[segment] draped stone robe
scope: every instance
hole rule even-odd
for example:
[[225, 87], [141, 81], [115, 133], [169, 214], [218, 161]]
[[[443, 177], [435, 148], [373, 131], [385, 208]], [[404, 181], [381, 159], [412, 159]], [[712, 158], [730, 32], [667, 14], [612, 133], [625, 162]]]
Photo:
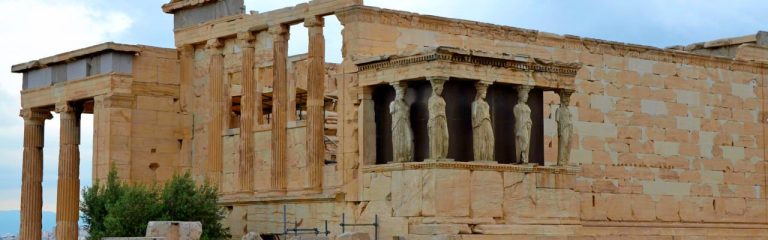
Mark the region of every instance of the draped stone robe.
[[570, 152], [571, 139], [573, 130], [572, 125], [572, 118], [571, 114], [566, 105], [561, 105], [556, 111], [556, 119], [558, 127], [558, 152], [557, 165], [563, 166], [568, 164]]
[[525, 103], [520, 102], [514, 106], [513, 112], [516, 119], [515, 122], [516, 144], [516, 159], [518, 163], [523, 163], [527, 164], [529, 161], [529, 157], [530, 137], [532, 125], [531, 114], [531, 110], [529, 106]]
[[412, 161], [414, 152], [413, 145], [413, 133], [410, 124], [409, 107], [403, 99], [395, 99], [390, 105], [390, 111], [392, 118], [392, 133], [393, 155], [393, 161], [399, 163]]
[[494, 161], [494, 144], [495, 140], [491, 123], [490, 108], [487, 102], [481, 99], [477, 99], [472, 104], [472, 115], [473, 137], [473, 141], [474, 161]]
[[428, 120], [429, 143], [430, 151], [430, 158], [435, 159], [444, 159], [447, 157], [449, 144], [449, 136], [446, 112], [446, 102], [441, 96], [433, 94], [428, 100], [429, 119]]

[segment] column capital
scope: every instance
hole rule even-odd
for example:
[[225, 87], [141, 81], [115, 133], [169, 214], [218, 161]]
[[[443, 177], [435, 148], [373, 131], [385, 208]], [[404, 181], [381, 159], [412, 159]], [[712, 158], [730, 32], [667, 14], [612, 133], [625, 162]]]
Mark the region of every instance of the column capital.
[[573, 89], [559, 89], [557, 92], [558, 96], [559, 94], [561, 104], [565, 106], [569, 105], [571, 95], [575, 92], [574, 91]]
[[289, 26], [282, 24], [276, 24], [274, 25], [270, 25], [268, 29], [268, 31], [273, 37], [273, 41], [288, 41], [290, 32], [289, 30]]
[[311, 16], [304, 19], [304, 26], [308, 28], [315, 27], [324, 27], [324, 18], [319, 16]]
[[208, 40], [205, 47], [208, 52], [213, 55], [214, 54], [222, 54], [224, 45], [223, 44], [219, 39], [212, 39]]
[[447, 76], [427, 76], [426, 79], [427, 80], [431, 82], [434, 81], [440, 81], [444, 82], [449, 80], [449, 77]]
[[75, 112], [76, 108], [68, 103], [57, 103], [55, 106], [54, 112], [59, 113], [71, 113]]
[[192, 44], [185, 44], [180, 47], [179, 48], [179, 52], [180, 52], [182, 56], [192, 56], [194, 53], [195, 48], [194, 47]]
[[20, 112], [19, 116], [23, 118], [24, 120], [35, 121], [42, 121], [52, 119], [52, 115], [50, 111], [38, 109], [32, 109], [26, 108], [28, 109], [21, 109]]
[[245, 32], [240, 32], [237, 34], [237, 38], [240, 42], [242, 48], [254, 48], [256, 38], [253, 32], [249, 31], [243, 31]]

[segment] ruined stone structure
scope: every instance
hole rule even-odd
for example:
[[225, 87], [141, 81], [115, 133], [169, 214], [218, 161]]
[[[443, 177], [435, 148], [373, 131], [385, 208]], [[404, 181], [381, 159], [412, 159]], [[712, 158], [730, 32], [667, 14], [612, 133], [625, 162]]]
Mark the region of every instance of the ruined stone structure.
[[[243, 13], [243, 0], [174, 0], [161, 8], [174, 16], [176, 50], [107, 43], [14, 66], [12, 71], [24, 74], [21, 115], [25, 120], [21, 239], [40, 239], [43, 127], [53, 112], [61, 118], [57, 230], [60, 239], [71, 239], [76, 233], [80, 133], [80, 114], [94, 114], [94, 179], [104, 179], [113, 165], [123, 180], [135, 182], [164, 181], [177, 172], [190, 171], [198, 182], [208, 181], [221, 187], [220, 204], [227, 209], [226, 222], [236, 240], [250, 232], [280, 234], [288, 227], [321, 228], [327, 219], [333, 236], [340, 234], [342, 214], [347, 223], [371, 223], [378, 217], [380, 239], [434, 239], [498, 239], [572, 236], [613, 239], [623, 236], [668, 239], [673, 236], [715, 238], [768, 238], [768, 202], [766, 198], [766, 81], [768, 77], [768, 33], [662, 49], [370, 7], [357, 0], [320, 0], [263, 13]], [[325, 63], [324, 20], [333, 14], [343, 25], [342, 63]], [[291, 24], [308, 27], [309, 47], [306, 55], [287, 56]], [[350, 231], [373, 233], [373, 227], [347, 227]], [[286, 212], [289, 224], [282, 222]]]

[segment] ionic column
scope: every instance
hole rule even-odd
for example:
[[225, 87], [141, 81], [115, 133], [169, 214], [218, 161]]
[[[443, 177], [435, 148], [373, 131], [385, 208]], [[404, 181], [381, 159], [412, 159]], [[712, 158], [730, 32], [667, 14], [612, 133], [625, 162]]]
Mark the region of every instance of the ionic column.
[[287, 51], [289, 35], [289, 30], [288, 25], [273, 25], [268, 29], [273, 39], [273, 93], [272, 116], [272, 158], [273, 162], [271, 170], [271, 186], [273, 191], [285, 191], [287, 186], [287, 178], [286, 174], [287, 170], [286, 158], [287, 152], [287, 123], [288, 99], [287, 95], [288, 91], [287, 86]]
[[560, 97], [560, 105], [555, 114], [558, 127], [558, 149], [557, 166], [564, 166], [568, 164], [569, 160], [571, 140], [573, 131], [572, 118], [571, 114], [568, 108], [570, 100], [570, 97], [574, 91], [570, 89], [562, 89], [557, 93]]
[[55, 111], [59, 114], [61, 120], [60, 129], [60, 144], [57, 195], [56, 230], [56, 239], [77, 239], [78, 235], [79, 203], [79, 194], [80, 190], [79, 171], [80, 156], [79, 152], [80, 136], [80, 111], [67, 103], [56, 105]]
[[179, 48], [180, 56], [180, 91], [181, 89], [180, 97], [181, 109], [184, 111], [188, 111], [188, 106], [193, 100], [192, 80], [192, 76], [194, 55], [194, 46], [188, 44], [182, 46]]
[[40, 240], [42, 229], [42, 191], [43, 159], [44, 131], [44, 121], [53, 118], [49, 111], [44, 111], [36, 109], [22, 109], [19, 114], [24, 120], [24, 143], [22, 177], [22, 181], [21, 202], [19, 239], [30, 240]]
[[208, 41], [206, 47], [210, 56], [209, 71], [209, 85], [208, 83], [210, 102], [212, 104], [209, 108], [210, 117], [208, 127], [208, 155], [207, 174], [208, 179], [212, 185], [221, 188], [222, 160], [223, 151], [222, 134], [224, 127], [224, 121], [227, 108], [224, 86], [223, 45], [218, 39], [213, 39]]
[[255, 53], [254, 44], [255, 38], [251, 32], [243, 32], [238, 35], [241, 45], [242, 53], [241, 57], [242, 79], [242, 90], [240, 126], [240, 153], [239, 172], [240, 192], [251, 192], [253, 189], [253, 165], [254, 161], [253, 144], [253, 131], [256, 102], [256, 83], [254, 72], [254, 63]]
[[321, 17], [311, 17], [304, 20], [304, 25], [308, 28], [309, 36], [308, 59], [308, 74], [307, 87], [308, 91], [307, 102], [307, 145], [309, 172], [309, 187], [318, 191], [322, 191], [324, 156], [324, 103], [325, 61], [324, 57], [325, 49], [325, 42], [323, 34], [324, 19]]

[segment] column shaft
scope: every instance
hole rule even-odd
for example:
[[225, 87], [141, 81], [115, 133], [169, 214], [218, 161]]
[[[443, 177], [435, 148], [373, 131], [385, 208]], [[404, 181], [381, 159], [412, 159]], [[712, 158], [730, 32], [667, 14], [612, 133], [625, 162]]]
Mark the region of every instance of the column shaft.
[[224, 129], [224, 121], [227, 108], [226, 100], [224, 97], [224, 70], [222, 49], [223, 45], [218, 39], [209, 40], [207, 46], [210, 55], [209, 70], [209, 80], [208, 87], [211, 106], [209, 108], [210, 117], [208, 127], [208, 151], [207, 178], [212, 185], [221, 188], [221, 179], [223, 162], [222, 161], [223, 150], [222, 133]]
[[324, 57], [325, 49], [325, 42], [323, 34], [323, 27], [324, 21], [322, 17], [313, 17], [305, 20], [305, 25], [308, 29], [309, 35], [308, 60], [308, 74], [307, 87], [308, 91], [307, 102], [307, 145], [309, 173], [309, 187], [315, 190], [321, 191], [322, 189], [324, 160], [325, 156], [324, 133], [324, 103], [325, 61]]
[[253, 166], [254, 162], [253, 143], [253, 131], [256, 102], [256, 88], [254, 72], [255, 49], [253, 44], [254, 38], [250, 32], [241, 33], [239, 37], [242, 44], [242, 57], [241, 61], [242, 67], [242, 90], [240, 128], [240, 152], [239, 173], [240, 191], [245, 192], [249, 192], [253, 191]]
[[274, 191], [285, 191], [287, 186], [287, 178], [286, 174], [287, 170], [286, 158], [287, 152], [287, 122], [288, 100], [287, 95], [288, 91], [287, 86], [287, 51], [289, 35], [288, 25], [276, 25], [269, 28], [273, 38], [273, 84], [272, 125], [272, 155], [273, 165], [271, 169], [271, 186]]
[[43, 160], [44, 126], [44, 121], [52, 117], [48, 111], [42, 111], [30, 109], [25, 109], [21, 111], [20, 116], [24, 118], [25, 123], [24, 132], [22, 181], [20, 221], [19, 239], [30, 240], [40, 240], [42, 229], [42, 190]]
[[60, 144], [59, 161], [58, 178], [56, 220], [57, 220], [56, 235], [57, 239], [77, 239], [78, 235], [79, 203], [80, 182], [79, 177], [79, 170], [80, 156], [79, 152], [80, 136], [80, 112], [74, 107], [66, 103], [56, 106], [56, 112], [59, 113], [61, 121], [60, 128]]
[[191, 102], [193, 102], [194, 94], [191, 88], [192, 84], [192, 75], [193, 68], [194, 54], [195, 48], [191, 45], [185, 45], [180, 48], [180, 83], [181, 81], [180, 88], [181, 91], [180, 96], [181, 109], [184, 111], [188, 111], [188, 107]]

